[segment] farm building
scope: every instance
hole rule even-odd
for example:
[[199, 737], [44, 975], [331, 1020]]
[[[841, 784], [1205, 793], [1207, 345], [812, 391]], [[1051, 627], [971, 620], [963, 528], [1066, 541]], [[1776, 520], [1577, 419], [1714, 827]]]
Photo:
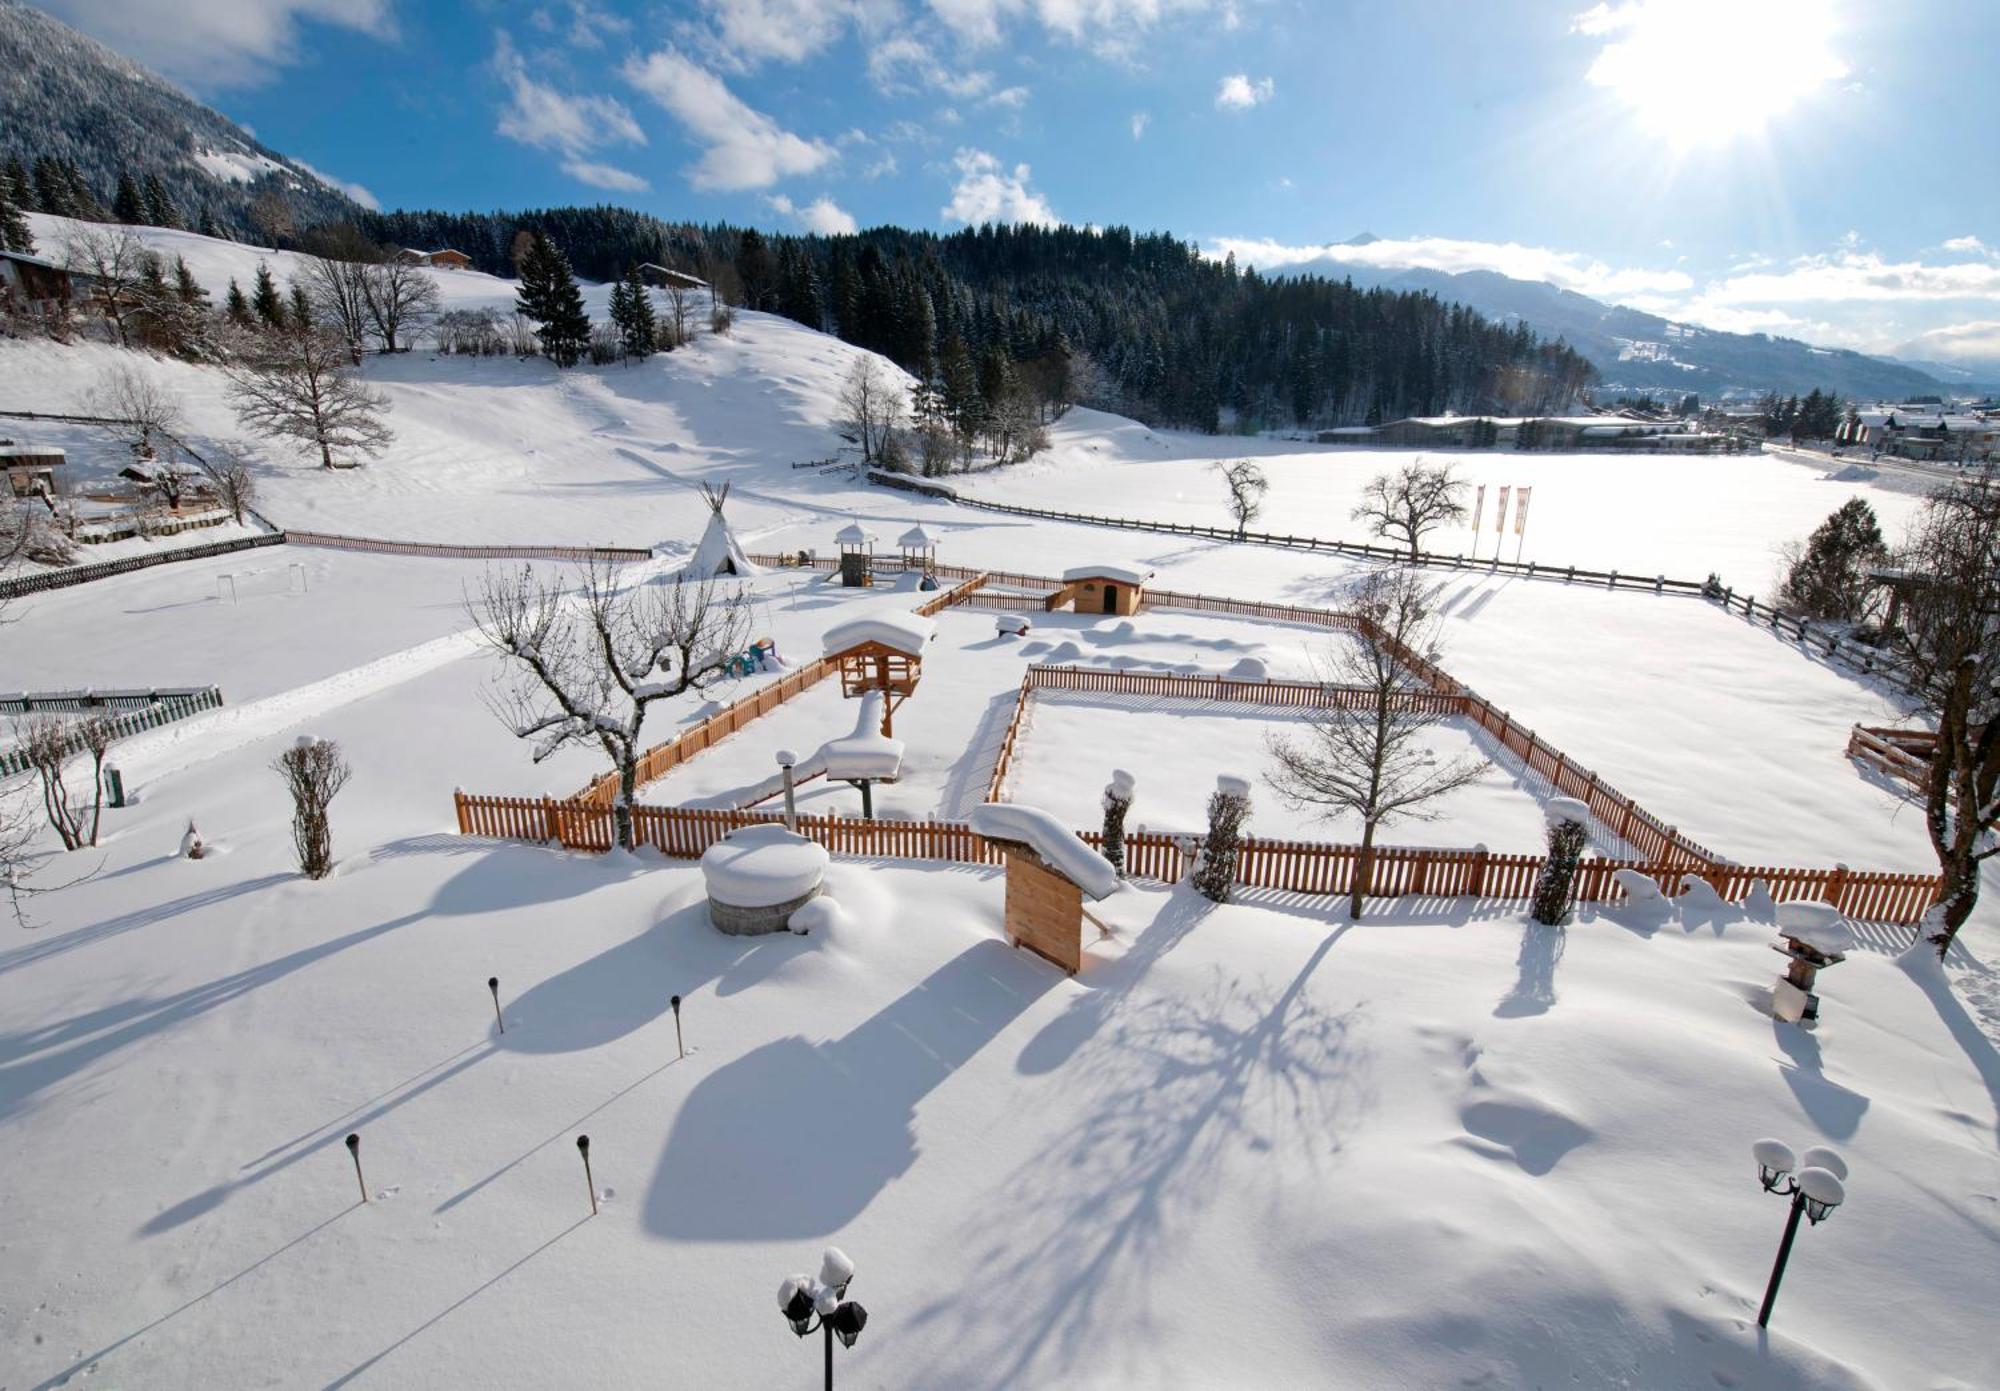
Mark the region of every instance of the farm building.
[[471, 268], [472, 261], [469, 255], [454, 249], [423, 250], [404, 248], [396, 252], [395, 259], [403, 264], [422, 265], [436, 268], [457, 270]]
[[90, 277], [75, 274], [54, 261], [20, 252], [0, 250], [0, 300], [12, 300], [29, 307], [54, 306], [79, 298], [87, 288]]
[[1854, 418], [1843, 422], [1836, 434], [1837, 441], [1911, 459], [1957, 463], [1982, 461], [2000, 457], [2000, 420], [1970, 414], [1950, 415], [1877, 410], [1859, 412]]
[[4, 473], [9, 495], [15, 498], [54, 497], [56, 490], [56, 470], [66, 464], [65, 451], [57, 448], [0, 440], [0, 473]]
[[638, 268], [643, 282], [656, 288], [675, 289], [686, 291], [706, 291], [710, 289], [708, 283], [690, 274], [650, 262], [641, 264]]

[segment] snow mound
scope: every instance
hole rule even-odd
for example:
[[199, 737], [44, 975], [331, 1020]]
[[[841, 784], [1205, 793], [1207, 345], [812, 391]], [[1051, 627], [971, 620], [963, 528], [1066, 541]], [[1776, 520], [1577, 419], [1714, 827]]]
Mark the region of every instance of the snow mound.
[[1029, 632], [1031, 627], [1030, 619], [1020, 614], [1004, 613], [995, 618], [996, 634], [1003, 636], [1021, 636]]
[[935, 620], [912, 613], [892, 613], [853, 619], [827, 629], [823, 637], [823, 651], [830, 656], [872, 642], [913, 657], [920, 657], [926, 644], [935, 636]]
[[1103, 899], [1122, 887], [1116, 868], [1049, 813], [1036, 808], [1016, 804], [987, 802], [974, 809], [970, 819], [971, 830], [988, 839], [1025, 844], [1050, 866], [1075, 883], [1094, 899]]
[[829, 858], [824, 848], [776, 823], [739, 828], [712, 846], [701, 856], [701, 866], [710, 896], [734, 907], [749, 908], [772, 907], [809, 894], [821, 883]]
[[1851, 950], [1855, 944], [1854, 935], [1837, 908], [1830, 904], [1814, 900], [1797, 900], [1777, 905], [1775, 915], [1780, 934], [1801, 942], [1825, 955], [1839, 955]]
[[847, 922], [846, 915], [836, 900], [830, 896], [823, 894], [812, 899], [791, 913], [787, 921], [788, 930], [799, 935], [808, 935], [814, 932], [827, 932], [837, 930]]
[[1228, 668], [1225, 674], [1228, 679], [1247, 682], [1265, 682], [1269, 680], [1266, 664], [1260, 659], [1253, 657], [1243, 657]]

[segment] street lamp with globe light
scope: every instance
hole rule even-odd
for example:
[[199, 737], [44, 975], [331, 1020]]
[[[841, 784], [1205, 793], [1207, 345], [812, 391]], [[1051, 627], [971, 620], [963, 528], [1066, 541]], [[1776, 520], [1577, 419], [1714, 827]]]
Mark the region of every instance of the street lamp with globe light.
[[1798, 1156], [1784, 1142], [1766, 1138], [1753, 1143], [1753, 1155], [1759, 1167], [1759, 1178], [1764, 1191], [1792, 1198], [1788, 1219], [1757, 1320], [1759, 1328], [1766, 1328], [1802, 1214], [1815, 1226], [1845, 1200], [1843, 1182], [1849, 1170], [1840, 1155], [1827, 1147], [1810, 1147]]
[[864, 1306], [844, 1298], [855, 1273], [853, 1262], [837, 1247], [827, 1247], [818, 1279], [802, 1274], [790, 1276], [781, 1284], [777, 1302], [795, 1334], [802, 1339], [818, 1329], [824, 1333], [825, 1391], [833, 1391], [833, 1345], [836, 1335], [844, 1347], [852, 1347], [864, 1329], [868, 1316]]

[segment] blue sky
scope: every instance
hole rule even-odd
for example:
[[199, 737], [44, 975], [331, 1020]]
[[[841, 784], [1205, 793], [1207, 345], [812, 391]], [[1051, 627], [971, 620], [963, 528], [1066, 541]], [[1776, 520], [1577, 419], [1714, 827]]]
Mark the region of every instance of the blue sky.
[[[279, 148], [393, 206], [498, 207], [609, 200], [674, 217], [836, 230], [884, 222], [940, 229], [988, 219], [1064, 221], [1164, 229], [1268, 266], [1341, 261], [1494, 269], [1723, 328], [1776, 332], [1870, 350], [2000, 361], [2000, 191], [1992, 143], [2000, 6], [1985, 0], [1405, 0], [1331, 4], [1279, 0], [624, 0], [46, 0], [49, 10], [184, 84]], [[1364, 249], [1324, 249], [1365, 230], [1384, 240]]]

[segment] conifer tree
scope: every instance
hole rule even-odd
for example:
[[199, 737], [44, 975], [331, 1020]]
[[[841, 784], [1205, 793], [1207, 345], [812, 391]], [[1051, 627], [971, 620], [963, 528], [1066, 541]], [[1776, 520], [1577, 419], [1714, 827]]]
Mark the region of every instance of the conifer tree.
[[267, 263], [259, 261], [250, 302], [258, 320], [266, 327], [275, 328], [282, 327], [284, 322], [284, 304]]
[[0, 173], [11, 187], [13, 203], [23, 211], [42, 211], [36, 200], [33, 183], [26, 167], [18, 155], [10, 155]]
[[249, 302], [237, 281], [233, 277], [230, 281], [225, 303], [225, 314], [230, 323], [241, 328], [252, 327], [256, 320]]
[[754, 310], [767, 309], [773, 292], [775, 275], [768, 242], [755, 228], [743, 230], [739, 241], [736, 268], [743, 289], [744, 307]]
[[74, 210], [71, 215], [83, 220], [103, 222], [109, 220], [105, 210], [84, 180], [80, 172], [72, 161], [60, 161], [59, 166], [70, 204]]
[[143, 196], [129, 172], [120, 172], [113, 204], [113, 214], [118, 222], [128, 225], [142, 225], [148, 222], [147, 210]]
[[642, 360], [650, 355], [656, 345], [658, 326], [649, 292], [640, 275], [637, 264], [632, 263], [611, 291], [610, 317], [619, 335], [621, 350], [625, 356]]
[[211, 207], [205, 202], [200, 207], [195, 228], [201, 236], [219, 239], [228, 239], [227, 231], [215, 220]]
[[313, 325], [313, 314], [311, 301], [303, 285], [294, 281], [289, 290], [287, 312], [287, 326], [299, 331], [309, 331]]
[[70, 217], [78, 215], [73, 205], [68, 182], [58, 161], [48, 156], [41, 156], [35, 161], [34, 176], [36, 202], [40, 211], [52, 215]]
[[183, 257], [175, 256], [175, 291], [181, 302], [192, 307], [204, 310], [208, 307], [208, 295], [191, 273]]
[[536, 231], [527, 253], [522, 258], [517, 304], [521, 313], [536, 325], [543, 353], [563, 369], [576, 365], [589, 346], [590, 322], [567, 257], [542, 232]]
[[142, 195], [147, 212], [148, 221], [155, 226], [176, 229], [184, 228], [185, 222], [159, 177], [150, 173], [145, 178], [142, 189]]
[[0, 249], [32, 255], [34, 249], [31, 232], [18, 203], [19, 194], [10, 170], [0, 170]]
[[788, 245], [783, 256], [778, 307], [780, 313], [810, 328], [819, 329], [824, 326], [825, 310], [811, 256], [797, 245]]

